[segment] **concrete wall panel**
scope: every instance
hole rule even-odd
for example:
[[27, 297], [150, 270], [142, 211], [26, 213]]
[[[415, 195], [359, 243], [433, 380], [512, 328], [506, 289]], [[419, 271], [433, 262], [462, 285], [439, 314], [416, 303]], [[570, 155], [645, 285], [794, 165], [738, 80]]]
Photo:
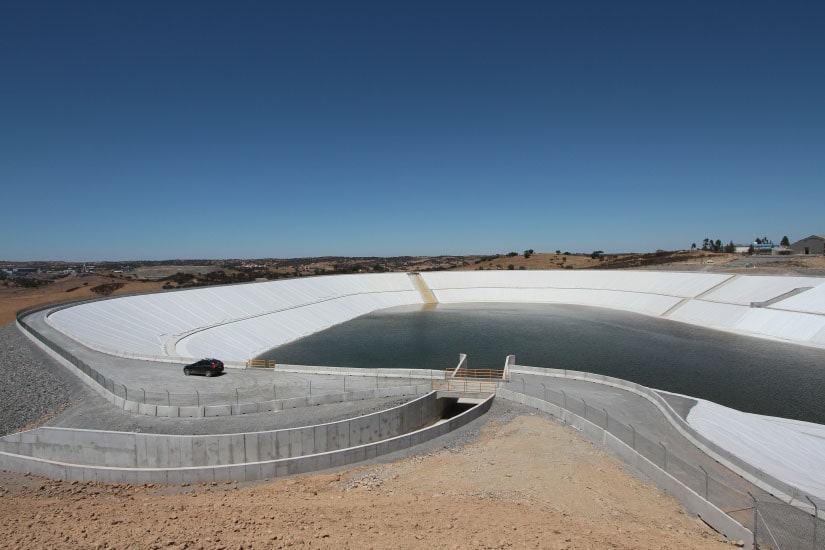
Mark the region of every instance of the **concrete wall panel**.
[[330, 450], [327, 444], [328, 431], [329, 425], [324, 424], [322, 425], [318, 425], [313, 428], [313, 445], [314, 453], [323, 453]]
[[269, 460], [260, 463], [260, 471], [261, 479], [273, 479], [277, 477], [277, 473], [276, 462]]
[[[179, 463], [190, 451], [194, 460], [203, 460], [207, 465], [169, 468], [120, 468], [67, 464], [0, 452], [0, 468], [31, 472], [41, 475], [70, 480], [87, 481], [123, 482], [138, 484], [151, 483], [157, 484], [237, 481], [278, 477], [346, 465], [407, 448], [415, 442], [420, 442], [444, 433], [448, 425], [457, 426], [475, 419], [489, 408], [492, 399], [464, 413], [449, 422], [423, 429], [413, 434], [403, 435], [384, 441], [323, 453], [261, 462], [245, 458], [243, 462], [227, 465], [216, 465], [228, 444], [234, 451], [234, 460], [240, 460], [237, 449], [254, 447], [253, 438], [244, 438], [244, 434], [233, 434], [229, 437], [215, 436], [161, 436], [150, 434], [141, 434], [146, 461], [151, 462], [164, 454], [178, 458]], [[290, 434], [309, 433], [300, 429], [266, 433], [270, 442], [262, 444], [266, 436], [255, 433], [258, 444], [257, 454], [280, 435], [286, 435], [287, 447], [294, 439]], [[331, 433], [330, 427], [346, 426], [349, 421], [326, 425], [327, 436]], [[58, 434], [65, 441], [76, 434]], [[79, 437], [91, 437], [90, 433]]]
[[303, 445], [303, 437], [302, 430], [298, 429], [288, 430], [289, 440], [289, 457], [296, 457], [300, 456], [304, 454]]
[[207, 406], [203, 407], [203, 413], [205, 417], [224, 416], [228, 416], [232, 414], [232, 405], [215, 405], [213, 406]]
[[260, 455], [260, 447], [259, 434], [255, 433], [246, 433], [242, 435], [244, 439], [244, 457], [242, 462], [256, 462], [261, 460]]
[[194, 461], [194, 437], [178, 437], [179, 455], [180, 458], [178, 467], [184, 467], [193, 465]]

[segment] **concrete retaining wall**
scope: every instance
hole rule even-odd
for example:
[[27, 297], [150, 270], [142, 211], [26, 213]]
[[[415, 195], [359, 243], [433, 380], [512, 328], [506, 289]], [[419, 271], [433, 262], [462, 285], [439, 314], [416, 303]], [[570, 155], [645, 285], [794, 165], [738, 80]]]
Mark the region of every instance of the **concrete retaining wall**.
[[435, 392], [395, 408], [338, 422], [282, 430], [248, 433], [209, 435], [168, 435], [43, 427], [0, 438], [0, 451], [63, 462], [92, 465], [103, 464], [116, 467], [133, 468], [163, 468], [219, 465], [294, 457], [363, 445], [414, 431], [440, 418], [441, 411]]
[[699, 517], [730, 540], [753, 540], [753, 533], [734, 520], [723, 511], [640, 454], [631, 447], [602, 428], [554, 404], [535, 397], [529, 396], [500, 387], [496, 395], [546, 412], [558, 418], [582, 433], [593, 442], [607, 449], [624, 462], [635, 468], [650, 479], [659, 487], [678, 499], [689, 512]]
[[[406, 449], [447, 433], [477, 418], [489, 409], [493, 398], [446, 421], [404, 433], [406, 429], [414, 428], [440, 414], [438, 398], [432, 393], [412, 403], [386, 411], [341, 422], [280, 431], [208, 436], [169, 436], [146, 434], [119, 434], [111, 432], [84, 433], [80, 430], [41, 429], [17, 434], [7, 444], [47, 455], [35, 457], [4, 451], [0, 452], [0, 468], [73, 481], [176, 484], [215, 481], [247, 481], [285, 476], [348, 465]], [[42, 447], [42, 436], [54, 440], [55, 456], [85, 460], [87, 464], [47, 458], [49, 451]], [[397, 435], [378, 440], [382, 433]], [[110, 466], [95, 466], [106, 461], [112, 461]], [[145, 464], [134, 468], [128, 464]]]
[[709, 456], [765, 491], [789, 503], [804, 509], [809, 509], [810, 505], [804, 497], [804, 492], [790, 484], [774, 477], [733, 454], [711, 441], [693, 428], [682, 417], [678, 415], [664, 398], [654, 390], [645, 386], [625, 380], [602, 375], [577, 371], [520, 366], [512, 368], [512, 372], [528, 374], [566, 377], [599, 383], [623, 389], [644, 397], [657, 407], [680, 434]]

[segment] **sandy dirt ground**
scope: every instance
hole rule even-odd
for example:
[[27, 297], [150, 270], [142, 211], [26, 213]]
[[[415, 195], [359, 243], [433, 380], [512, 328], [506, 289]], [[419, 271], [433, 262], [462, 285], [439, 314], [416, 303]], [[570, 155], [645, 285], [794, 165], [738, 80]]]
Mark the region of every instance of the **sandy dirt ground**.
[[0, 545], [7, 548], [400, 548], [420, 549], [441, 548], [719, 548], [732, 546], [697, 519], [687, 516], [673, 499], [624, 472], [619, 465], [573, 431], [537, 414], [488, 422], [475, 442], [397, 461], [329, 474], [310, 475], [245, 486], [229, 483], [166, 487], [67, 483], [11, 473], [0, 474]]

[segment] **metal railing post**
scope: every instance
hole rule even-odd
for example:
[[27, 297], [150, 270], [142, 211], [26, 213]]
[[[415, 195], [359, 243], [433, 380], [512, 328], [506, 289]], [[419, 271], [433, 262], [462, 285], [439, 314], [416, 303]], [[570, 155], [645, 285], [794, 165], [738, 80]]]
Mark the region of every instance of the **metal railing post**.
[[567, 398], [566, 393], [564, 390], [560, 390], [563, 396], [563, 406], [567, 411]]
[[705, 500], [709, 500], [709, 476], [707, 471], [701, 465], [697, 466], [704, 472], [705, 476], [705, 492], [704, 496]]
[[346, 375], [344, 375], [343, 378], [343, 392], [346, 393]]
[[583, 417], [586, 421], [587, 417], [587, 404], [584, 398], [580, 398], [582, 401], [584, 405], [584, 415]]
[[605, 430], [608, 431], [609, 431], [609, 415], [605, 408], [602, 408], [603, 412], [604, 410], [606, 420], [605, 425]]
[[543, 386], [544, 394], [544, 400], [546, 403], [547, 399], [547, 389], [545, 384], [543, 383], [541, 383], [542, 388]]
[[521, 377], [522, 387], [522, 392], [523, 394], [526, 393], [525, 386], [525, 381], [523, 377]]
[[758, 542], [757, 537], [758, 537], [757, 533], [758, 529], [758, 504], [756, 499], [748, 490], [747, 494], [753, 499], [754, 515], [753, 542], [753, 549], [758, 550]]
[[146, 393], [144, 388], [139, 388], [142, 390], [143, 394], [143, 404], [146, 404]]
[[239, 405], [239, 389], [237, 388], [235, 389], [236, 397], [236, 405]]
[[198, 390], [194, 390], [196, 391], [196, 403], [199, 408], [200, 405], [199, 392]]
[[636, 435], [636, 431], [632, 424], [628, 424], [632, 431], [632, 448], [635, 450]]
[[814, 509], [814, 523], [813, 540], [812, 549], [816, 550], [817, 546], [817, 535], [818, 513], [818, 506], [810, 497], [806, 495], [806, 499], [813, 505]]
[[664, 443], [663, 444], [660, 440], [659, 445], [663, 448], [664, 452], [664, 470], [667, 471], [667, 459], [668, 455], [667, 448]]
[[167, 403], [171, 408], [171, 401], [170, 394], [168, 389], [166, 389], [167, 397]]
[[277, 400], [277, 389], [276, 391], [277, 384], [273, 384], [273, 400]]

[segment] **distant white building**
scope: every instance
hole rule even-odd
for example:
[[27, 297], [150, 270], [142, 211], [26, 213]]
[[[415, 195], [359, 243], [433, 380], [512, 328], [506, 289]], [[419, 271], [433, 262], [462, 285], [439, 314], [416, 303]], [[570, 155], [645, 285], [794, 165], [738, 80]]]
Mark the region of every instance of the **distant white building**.
[[754, 242], [750, 245], [753, 249], [753, 253], [759, 255], [771, 255], [775, 253], [775, 250], [779, 250], [779, 245], [777, 245], [772, 242]]

